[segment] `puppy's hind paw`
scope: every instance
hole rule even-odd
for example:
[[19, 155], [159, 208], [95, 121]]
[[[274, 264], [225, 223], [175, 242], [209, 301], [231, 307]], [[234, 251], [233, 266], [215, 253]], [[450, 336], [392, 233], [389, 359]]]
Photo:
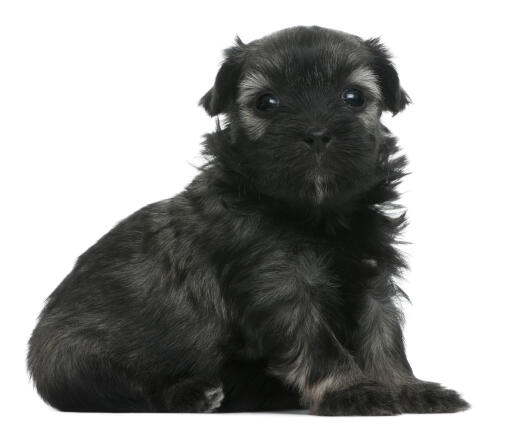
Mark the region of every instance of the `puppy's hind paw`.
[[224, 393], [222, 387], [218, 386], [219, 387], [214, 387], [209, 389], [205, 391], [205, 397], [207, 401], [207, 409], [203, 412], [209, 413], [214, 411], [220, 407], [222, 402], [224, 398]]
[[395, 396], [391, 389], [377, 383], [361, 383], [342, 390], [326, 392], [317, 407], [312, 410], [312, 413], [324, 416], [383, 416], [400, 414]]
[[447, 389], [436, 383], [420, 381], [402, 386], [398, 394], [400, 408], [405, 413], [452, 413], [466, 410], [471, 407], [466, 401], [462, 399], [456, 391]]
[[222, 385], [219, 383], [204, 382], [196, 380], [187, 380], [169, 387], [161, 394], [157, 402], [158, 410], [169, 412], [209, 413], [216, 411], [221, 405], [224, 395]]

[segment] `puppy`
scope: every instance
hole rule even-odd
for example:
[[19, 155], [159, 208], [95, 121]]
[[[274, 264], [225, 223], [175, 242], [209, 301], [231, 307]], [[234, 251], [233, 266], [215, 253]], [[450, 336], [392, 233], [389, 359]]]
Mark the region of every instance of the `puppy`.
[[63, 411], [139, 412], [197, 412], [273, 410], [306, 408], [316, 415], [388, 415], [402, 413], [455, 412], [469, 407], [456, 392], [416, 378], [407, 360], [397, 299], [405, 295], [394, 281], [406, 265], [395, 244], [406, 218], [387, 214], [398, 197], [396, 187], [404, 174], [405, 158], [399, 154], [395, 139], [379, 120], [383, 111], [398, 113], [410, 102], [386, 50], [377, 39], [366, 40], [338, 31], [315, 27], [292, 27], [244, 45], [240, 40], [227, 51], [213, 86], [199, 102], [211, 116], [225, 114], [226, 124], [204, 138], [204, 153], [208, 160], [192, 183], [176, 197], [147, 206], [122, 221], [81, 256], [71, 272], [50, 296], [29, 342], [28, 367], [40, 395], [51, 405]]

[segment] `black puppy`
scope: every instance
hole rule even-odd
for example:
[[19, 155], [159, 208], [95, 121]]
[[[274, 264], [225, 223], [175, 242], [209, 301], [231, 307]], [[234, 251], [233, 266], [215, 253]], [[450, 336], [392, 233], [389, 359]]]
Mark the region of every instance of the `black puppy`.
[[399, 112], [410, 102], [385, 49], [376, 39], [366, 41], [342, 32], [315, 27], [289, 28], [248, 44], [239, 42], [227, 52], [212, 89], [199, 102], [210, 115], [226, 114], [226, 126], [207, 136], [204, 145], [208, 162], [186, 190], [172, 199], [149, 205], [121, 222], [79, 258], [74, 268], [49, 298], [29, 343], [28, 366], [40, 394], [50, 405], [65, 411], [148, 411], [195, 412], [266, 410], [305, 408], [318, 415], [384, 415], [408, 412], [455, 412], [469, 407], [454, 391], [415, 378], [405, 355], [397, 298], [404, 296], [394, 280], [406, 265], [394, 245], [406, 219], [388, 213], [397, 197], [396, 187], [404, 173], [405, 158], [399, 155], [396, 140], [380, 122], [381, 111]]

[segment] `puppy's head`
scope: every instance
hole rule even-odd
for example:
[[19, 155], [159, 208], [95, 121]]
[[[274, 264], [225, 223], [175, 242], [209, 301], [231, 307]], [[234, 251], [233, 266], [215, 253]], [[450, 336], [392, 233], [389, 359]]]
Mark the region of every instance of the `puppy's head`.
[[365, 40], [342, 32], [316, 27], [296, 27], [281, 31], [247, 44], [237, 41], [236, 45], [226, 51], [226, 58], [219, 71], [213, 86], [200, 101], [210, 115], [226, 114], [232, 147], [236, 153], [240, 171], [250, 178], [252, 184], [262, 193], [277, 198], [320, 203], [362, 191], [369, 185], [378, 165], [378, 158], [385, 135], [385, 129], [380, 122], [381, 111], [399, 112], [409, 103], [408, 97], [401, 87], [398, 76], [386, 50], [377, 39]]

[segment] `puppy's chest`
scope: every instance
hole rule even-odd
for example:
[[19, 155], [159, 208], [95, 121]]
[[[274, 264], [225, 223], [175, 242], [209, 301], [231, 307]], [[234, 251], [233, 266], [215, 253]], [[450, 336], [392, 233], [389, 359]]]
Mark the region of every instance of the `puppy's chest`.
[[238, 261], [234, 261], [231, 267], [235, 272], [231, 274], [230, 285], [235, 292], [243, 292], [247, 299], [257, 298], [283, 304], [293, 304], [303, 300], [326, 305], [342, 304], [360, 288], [367, 274], [367, 265], [362, 256], [353, 252], [349, 252], [349, 248], [341, 247], [334, 243], [313, 239], [282, 238], [274, 238], [271, 242], [257, 243], [245, 250], [245, 255]]

